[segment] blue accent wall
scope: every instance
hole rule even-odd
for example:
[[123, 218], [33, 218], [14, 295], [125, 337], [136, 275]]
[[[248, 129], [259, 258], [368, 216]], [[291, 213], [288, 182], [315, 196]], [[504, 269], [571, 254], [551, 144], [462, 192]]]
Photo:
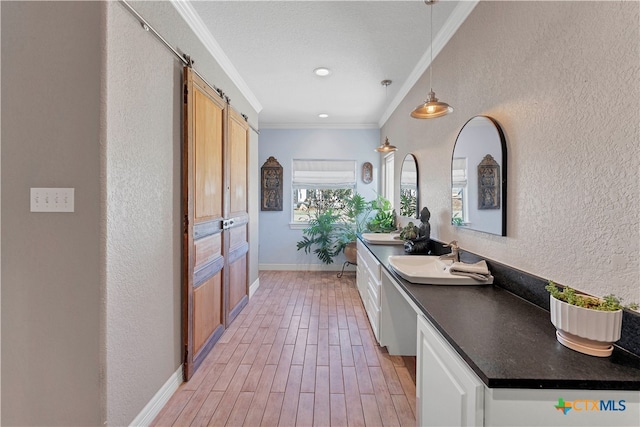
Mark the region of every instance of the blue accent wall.
[[[302, 238], [302, 229], [291, 229], [292, 192], [291, 187], [291, 167], [293, 159], [341, 159], [357, 161], [357, 191], [367, 199], [373, 199], [380, 190], [380, 175], [381, 155], [374, 150], [380, 143], [380, 129], [261, 129], [259, 141], [259, 163], [260, 167], [271, 156], [275, 157], [283, 168], [283, 211], [259, 211], [259, 263], [261, 269], [317, 269], [322, 264], [315, 255], [296, 250], [296, 242]], [[363, 162], [370, 162], [373, 166], [373, 181], [368, 184], [362, 182], [361, 170]], [[341, 255], [330, 268], [340, 268], [344, 259]]]

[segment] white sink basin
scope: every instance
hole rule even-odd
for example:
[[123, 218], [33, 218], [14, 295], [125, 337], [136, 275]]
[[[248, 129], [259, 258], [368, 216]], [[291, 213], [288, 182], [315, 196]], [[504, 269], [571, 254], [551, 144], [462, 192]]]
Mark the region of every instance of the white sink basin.
[[368, 243], [373, 244], [404, 244], [404, 241], [399, 237], [399, 233], [362, 233], [362, 239]]
[[410, 282], [418, 284], [445, 285], [484, 285], [493, 283], [493, 276], [489, 276], [487, 281], [479, 281], [469, 277], [454, 275], [448, 272], [452, 262], [448, 260], [441, 260], [436, 256], [404, 255], [389, 256], [388, 260], [390, 265], [401, 277]]

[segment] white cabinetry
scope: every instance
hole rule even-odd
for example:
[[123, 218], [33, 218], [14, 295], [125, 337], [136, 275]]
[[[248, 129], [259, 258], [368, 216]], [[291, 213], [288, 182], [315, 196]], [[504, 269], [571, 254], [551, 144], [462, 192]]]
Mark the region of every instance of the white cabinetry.
[[[488, 388], [454, 348], [425, 316], [422, 308], [409, 295], [407, 290], [377, 260], [371, 252], [362, 242], [358, 240], [357, 286], [377, 341], [388, 349], [391, 355], [417, 355], [416, 389], [418, 426], [427, 426], [636, 426], [640, 425], [640, 391], [595, 390], [575, 389], [528, 389]], [[560, 399], [572, 406], [566, 415], [557, 408]]]
[[[640, 426], [640, 391], [599, 390], [535, 389], [493, 389], [485, 387], [485, 401], [484, 422], [485, 426], [523, 427], [532, 425], [560, 427], [565, 426], [595, 427], [610, 426]], [[559, 404], [559, 399], [571, 407], [566, 414], [556, 408]]]
[[379, 339], [380, 345], [387, 347], [388, 352], [392, 355], [412, 356], [416, 356], [416, 317], [419, 310], [397, 283], [389, 274], [385, 269], [382, 273], [381, 291], [382, 289], [380, 320], [380, 335]]
[[380, 317], [381, 295], [381, 268], [380, 264], [364, 244], [358, 240], [357, 243], [357, 255], [358, 259], [357, 266], [357, 286], [361, 297], [375, 337], [378, 342], [380, 341]]
[[483, 426], [483, 402], [484, 388], [483, 384], [454, 350], [450, 346], [439, 333], [422, 315], [417, 315], [417, 329], [418, 333], [417, 353], [416, 394], [418, 414], [418, 425], [423, 426]]
[[[640, 391], [543, 389], [494, 389], [486, 387], [460, 356], [421, 313], [417, 322], [418, 337], [416, 382], [417, 418], [418, 426], [555, 426], [640, 426]], [[559, 399], [571, 406], [566, 415], [557, 409]]]
[[364, 306], [376, 339], [381, 346], [385, 346], [390, 354], [397, 355], [412, 356], [416, 354], [416, 317], [418, 309], [390, 276], [367, 247], [362, 242], [358, 240], [357, 285]]

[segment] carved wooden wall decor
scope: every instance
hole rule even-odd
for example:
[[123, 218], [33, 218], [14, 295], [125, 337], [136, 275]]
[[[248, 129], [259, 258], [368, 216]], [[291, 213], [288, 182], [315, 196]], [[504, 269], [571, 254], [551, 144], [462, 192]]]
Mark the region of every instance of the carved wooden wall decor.
[[261, 168], [261, 211], [283, 211], [283, 168], [273, 156], [270, 156]]
[[364, 162], [362, 166], [362, 181], [366, 184], [368, 184], [372, 182], [373, 178], [373, 167], [371, 163], [369, 162]]
[[478, 166], [478, 209], [500, 209], [500, 166], [491, 155], [487, 154], [483, 159]]

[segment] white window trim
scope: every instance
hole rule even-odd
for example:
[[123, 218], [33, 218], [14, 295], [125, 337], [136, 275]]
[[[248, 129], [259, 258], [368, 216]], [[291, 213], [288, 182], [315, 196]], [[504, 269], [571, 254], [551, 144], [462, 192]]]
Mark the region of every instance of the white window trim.
[[394, 205], [394, 190], [395, 182], [394, 178], [395, 172], [395, 155], [393, 152], [384, 156], [383, 169], [383, 182], [382, 195]]

